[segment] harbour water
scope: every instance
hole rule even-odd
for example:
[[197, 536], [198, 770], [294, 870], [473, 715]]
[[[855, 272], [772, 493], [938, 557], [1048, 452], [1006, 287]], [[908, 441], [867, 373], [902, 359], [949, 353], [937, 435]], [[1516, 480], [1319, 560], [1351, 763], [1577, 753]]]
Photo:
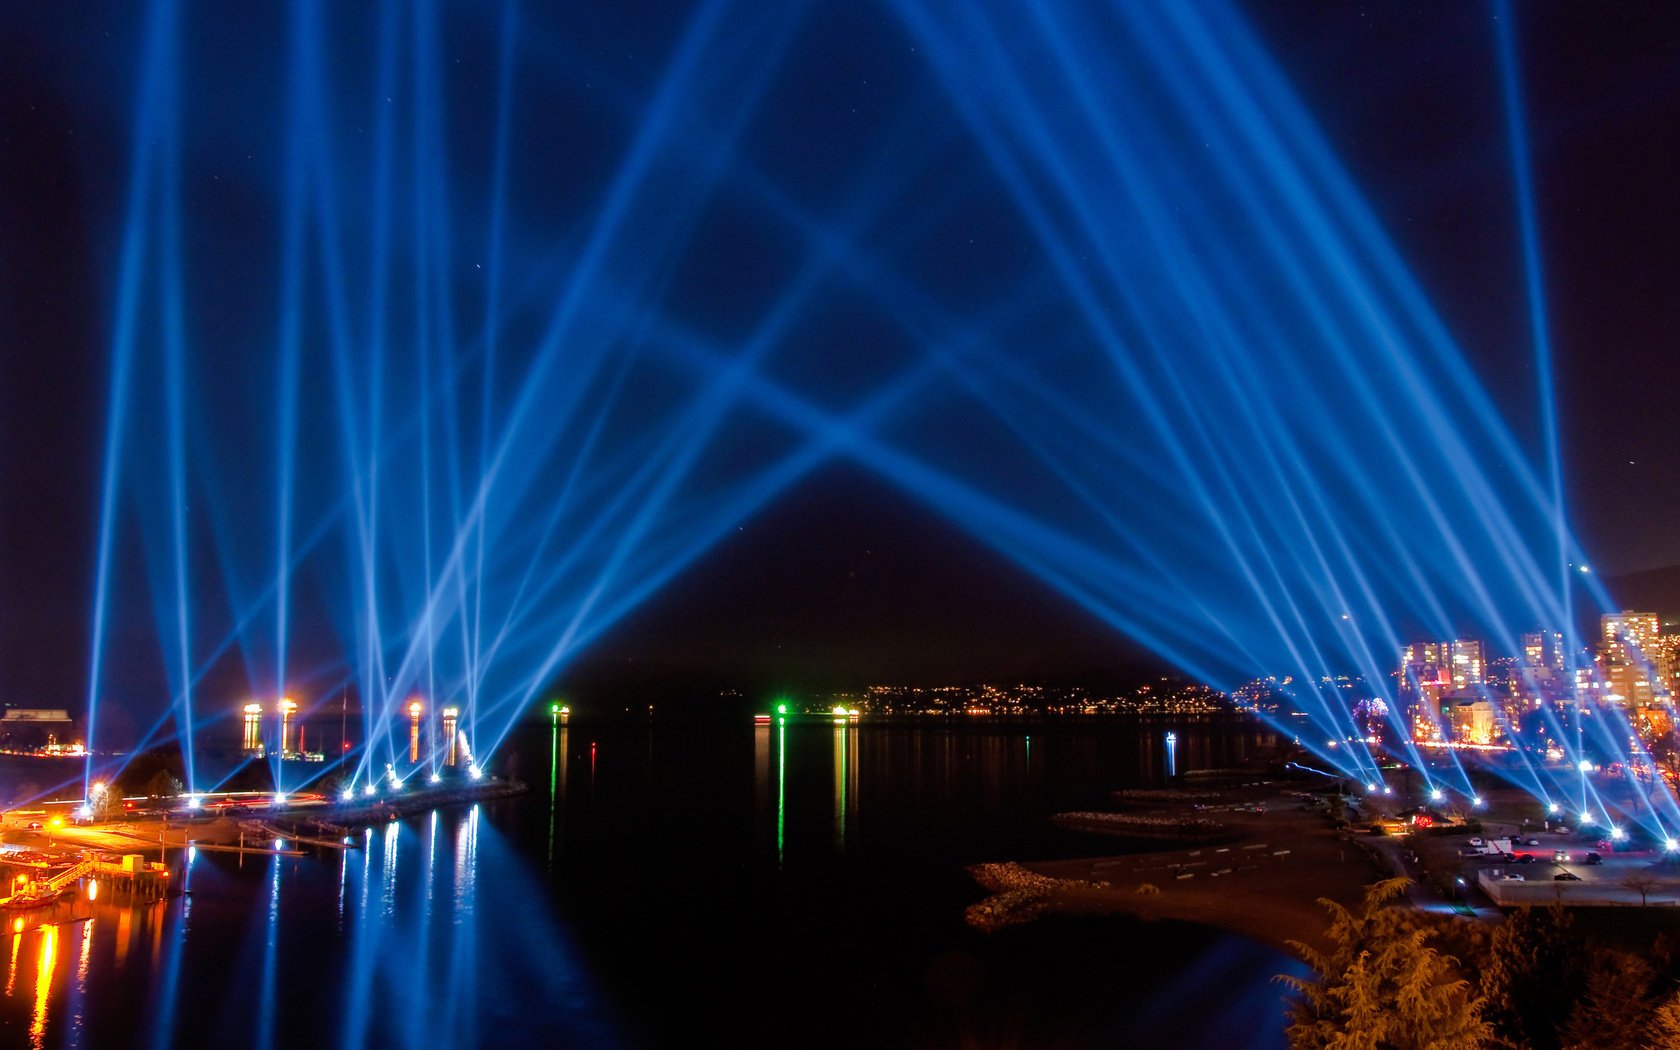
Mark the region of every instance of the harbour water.
[[521, 728], [496, 754], [495, 771], [530, 783], [530, 795], [357, 829], [358, 849], [273, 858], [206, 854], [177, 858], [186, 895], [147, 907], [84, 899], [3, 932], [0, 1039], [6, 1046], [371, 1047], [663, 1046], [704, 1042], [743, 1046], [999, 1046], [1282, 1047], [1283, 1003], [1274, 975], [1303, 968], [1276, 950], [1212, 930], [1177, 924], [1061, 916], [986, 936], [964, 927], [962, 909], [982, 894], [961, 871], [964, 863], [1115, 852], [1121, 844], [1056, 830], [1043, 818], [1057, 810], [1092, 806], [1110, 789], [1165, 782], [1169, 729], [1179, 769], [1231, 766], [1268, 739], [1266, 731], [1241, 722], [1082, 721], [1054, 723], [573, 726]]

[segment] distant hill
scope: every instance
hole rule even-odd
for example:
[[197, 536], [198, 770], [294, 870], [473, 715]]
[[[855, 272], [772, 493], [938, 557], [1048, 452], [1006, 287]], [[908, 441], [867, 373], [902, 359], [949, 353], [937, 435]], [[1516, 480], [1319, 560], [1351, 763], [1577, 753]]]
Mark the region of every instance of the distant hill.
[[1606, 582], [1611, 596], [1621, 608], [1635, 611], [1656, 612], [1665, 623], [1680, 620], [1680, 564], [1607, 578]]

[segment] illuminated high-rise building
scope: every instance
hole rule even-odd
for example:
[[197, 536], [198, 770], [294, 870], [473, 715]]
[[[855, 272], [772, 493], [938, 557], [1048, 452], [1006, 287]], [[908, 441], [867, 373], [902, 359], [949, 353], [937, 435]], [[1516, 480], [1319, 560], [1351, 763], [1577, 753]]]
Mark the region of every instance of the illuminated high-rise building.
[[1655, 613], [1623, 612], [1601, 616], [1601, 636], [1595, 662], [1600, 683], [1602, 702], [1631, 708], [1649, 705], [1661, 689], [1659, 662], [1662, 651], [1659, 619]]
[[243, 707], [243, 732], [241, 750], [248, 754], [261, 754], [263, 750], [261, 721], [262, 717], [262, 706], [257, 703], [249, 703]]
[[1483, 643], [1478, 640], [1456, 640], [1451, 643], [1451, 674], [1455, 689], [1461, 689], [1483, 683], [1486, 664]]
[[1440, 735], [1439, 716], [1441, 699], [1452, 688], [1451, 643], [1444, 641], [1428, 641], [1409, 644], [1402, 650], [1398, 696], [1415, 740], [1428, 741], [1437, 739]]
[[1563, 666], [1563, 637], [1560, 631], [1542, 630], [1523, 635], [1524, 655], [1524, 662], [1527, 667], [1561, 670]]
[[445, 764], [453, 768], [457, 763], [458, 757], [457, 730], [459, 711], [456, 706], [444, 707], [441, 713], [446, 742]]
[[1672, 703], [1674, 697], [1680, 696], [1680, 634], [1672, 633], [1663, 633], [1656, 638], [1654, 644], [1655, 651], [1651, 654], [1659, 692], [1667, 702]]
[[1643, 654], [1646, 650], [1655, 648], [1658, 635], [1662, 633], [1662, 624], [1656, 613], [1624, 612], [1606, 613], [1598, 619], [1600, 633], [1599, 644], [1600, 651], [1618, 656], [1624, 655], [1628, 650]]

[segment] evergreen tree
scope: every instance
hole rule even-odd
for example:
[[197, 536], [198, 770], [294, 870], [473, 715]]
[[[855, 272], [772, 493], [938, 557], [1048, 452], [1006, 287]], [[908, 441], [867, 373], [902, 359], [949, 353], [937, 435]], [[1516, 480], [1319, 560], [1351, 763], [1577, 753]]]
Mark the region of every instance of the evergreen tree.
[[1291, 1007], [1290, 1045], [1303, 1050], [1471, 1050], [1487, 1045], [1492, 1030], [1482, 1016], [1484, 1000], [1459, 969], [1458, 960], [1437, 949], [1438, 933], [1424, 915], [1393, 905], [1409, 881], [1398, 877], [1370, 886], [1358, 913], [1330, 900], [1321, 901], [1333, 916], [1328, 935], [1333, 946], [1328, 955], [1300, 942], [1291, 942], [1316, 971], [1316, 980], [1281, 978], [1300, 994]]
[[1680, 991], [1674, 991], [1652, 1012], [1651, 1037], [1644, 1045], [1654, 1050], [1671, 1050], [1676, 1047], [1680, 1047]]
[[161, 770], [151, 778], [147, 785], [147, 793], [149, 797], [156, 799], [177, 797], [183, 793], [185, 787], [180, 780], [167, 770]]
[[1656, 1026], [1656, 1005], [1650, 994], [1654, 973], [1650, 965], [1637, 956], [1607, 948], [1595, 948], [1588, 952], [1584, 992], [1562, 1028], [1562, 1045], [1571, 1048], [1635, 1048], [1650, 1045], [1650, 1038]]
[[1494, 931], [1481, 972], [1481, 991], [1487, 1003], [1484, 1016], [1492, 1025], [1495, 1045], [1536, 1050], [1560, 1050], [1560, 1030], [1585, 989], [1586, 975], [1581, 944], [1574, 931], [1572, 918], [1560, 905], [1547, 908], [1524, 907], [1515, 911]]

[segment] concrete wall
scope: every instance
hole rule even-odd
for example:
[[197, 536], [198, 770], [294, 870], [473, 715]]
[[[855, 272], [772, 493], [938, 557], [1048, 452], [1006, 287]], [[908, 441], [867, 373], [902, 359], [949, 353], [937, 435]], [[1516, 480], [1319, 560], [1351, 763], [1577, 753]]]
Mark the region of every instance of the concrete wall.
[[[1619, 885], [1613, 880], [1556, 881], [1548, 877], [1543, 880], [1518, 882], [1501, 880], [1494, 872], [1504, 869], [1490, 869], [1478, 874], [1478, 885], [1498, 906], [1505, 907], [1527, 905], [1548, 906], [1558, 902], [1567, 907], [1598, 906], [1641, 906], [1640, 894]], [[1680, 906], [1680, 885], [1669, 885], [1648, 895], [1648, 906]]]

